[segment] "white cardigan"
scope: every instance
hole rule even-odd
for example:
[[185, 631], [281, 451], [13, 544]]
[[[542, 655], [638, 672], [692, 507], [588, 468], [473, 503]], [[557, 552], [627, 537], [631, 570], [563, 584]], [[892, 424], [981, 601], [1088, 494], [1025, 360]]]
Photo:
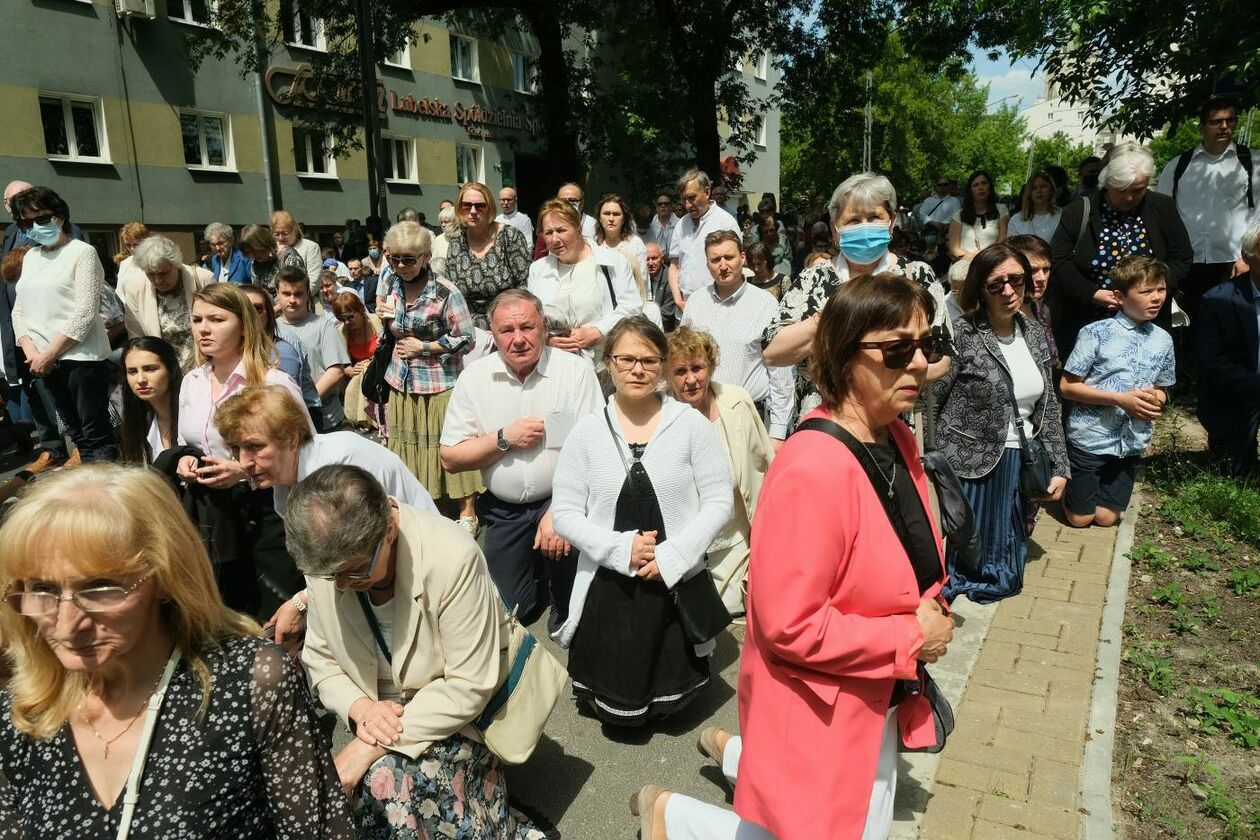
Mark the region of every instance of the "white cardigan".
[[[653, 485], [664, 519], [667, 538], [656, 546], [656, 559], [664, 582], [669, 587], [701, 570], [709, 546], [733, 514], [731, 473], [727, 457], [711, 423], [695, 409], [664, 395], [660, 421], [646, 448], [642, 463]], [[580, 552], [567, 621], [553, 636], [564, 648], [570, 644], [580, 621], [587, 593], [599, 565], [629, 577], [635, 575], [629, 561], [635, 531], [614, 531], [615, 507], [627, 474], [618, 449], [633, 463], [616, 413], [610, 405], [581, 419], [565, 441], [555, 473], [551, 509], [555, 531]], [[618, 437], [615, 442], [607, 425], [606, 412]]]

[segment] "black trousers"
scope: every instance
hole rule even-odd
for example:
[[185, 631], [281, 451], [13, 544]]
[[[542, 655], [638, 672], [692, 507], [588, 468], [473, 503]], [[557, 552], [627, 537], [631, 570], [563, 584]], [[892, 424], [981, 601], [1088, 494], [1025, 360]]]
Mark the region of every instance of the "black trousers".
[[549, 629], [554, 632], [567, 618], [570, 598], [577, 561], [576, 548], [568, 556], [554, 562], [533, 548], [538, 525], [550, 506], [550, 498], [528, 503], [513, 503], [502, 500], [487, 491], [478, 497], [476, 503], [477, 513], [484, 530], [484, 550], [490, 574], [503, 600], [509, 609], [516, 608], [523, 624], [532, 624], [550, 604]]
[[43, 377], [43, 381], [69, 431], [70, 435], [84, 462], [116, 460], [120, 453], [108, 412], [110, 390], [114, 377], [112, 364], [107, 361], [85, 361], [61, 360], [53, 371]]
[[1181, 286], [1178, 302], [1190, 317], [1192, 330], [1199, 312], [1201, 300], [1207, 291], [1229, 279], [1232, 273], [1233, 263], [1193, 263]]
[[1222, 460], [1231, 475], [1235, 477], [1243, 477], [1255, 468], [1257, 461], [1257, 440], [1260, 433], [1260, 407], [1239, 404], [1228, 413], [1222, 412], [1215, 413], [1204, 426], [1208, 433], [1209, 452], [1215, 457]]

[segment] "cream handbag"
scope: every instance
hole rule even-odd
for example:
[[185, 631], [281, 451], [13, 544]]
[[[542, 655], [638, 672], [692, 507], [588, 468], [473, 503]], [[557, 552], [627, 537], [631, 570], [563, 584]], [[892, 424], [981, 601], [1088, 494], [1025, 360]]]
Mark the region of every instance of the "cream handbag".
[[480, 716], [473, 721], [488, 748], [503, 761], [510, 764], [522, 764], [531, 756], [568, 679], [566, 670], [517, 619], [514, 612], [506, 616], [510, 627], [509, 642], [506, 652], [508, 668], [506, 677], [493, 695]]

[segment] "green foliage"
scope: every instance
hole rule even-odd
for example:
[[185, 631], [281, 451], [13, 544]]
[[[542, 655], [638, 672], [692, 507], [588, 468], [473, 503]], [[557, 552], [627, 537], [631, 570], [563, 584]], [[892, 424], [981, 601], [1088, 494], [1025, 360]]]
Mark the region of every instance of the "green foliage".
[[1171, 668], [1172, 658], [1166, 655], [1166, 649], [1156, 646], [1147, 647], [1140, 645], [1131, 645], [1124, 651], [1123, 659], [1135, 669], [1150, 688], [1163, 696], [1171, 695], [1175, 687], [1175, 678]]
[[1260, 699], [1246, 693], [1226, 688], [1215, 688], [1207, 690], [1192, 686], [1187, 691], [1188, 705], [1185, 712], [1199, 719], [1199, 728], [1206, 733], [1225, 733], [1239, 745], [1247, 749], [1256, 749], [1260, 744]]
[[[1207, 570], [1215, 571], [1220, 569], [1220, 565], [1206, 550], [1199, 548], [1191, 548], [1178, 560], [1182, 568], [1195, 573]], [[1189, 534], [1188, 530], [1183, 532]]]
[[1260, 587], [1260, 572], [1251, 567], [1245, 567], [1232, 570], [1229, 574], [1227, 579], [1229, 585], [1236, 595], [1241, 597]]
[[1062, 166], [1073, 174], [1076, 168], [1086, 158], [1095, 154], [1091, 145], [1075, 143], [1061, 130], [1049, 137], [1039, 137], [1034, 140], [1033, 151], [1033, 172], [1050, 165]]
[[1150, 594], [1150, 598], [1153, 602], [1176, 608], [1185, 604], [1185, 595], [1178, 584], [1175, 582], [1170, 582], [1164, 586], [1154, 590]]
[[1226, 526], [1233, 537], [1260, 547], [1260, 490], [1217, 475], [1203, 474], [1179, 485], [1162, 509], [1165, 516], [1182, 521], [1184, 527], [1187, 522], [1201, 522], [1214, 520]]
[[1213, 593], [1206, 593], [1200, 602], [1199, 613], [1207, 624], [1213, 624], [1218, 620], [1222, 612], [1222, 606], [1218, 598]]
[[1130, 550], [1129, 555], [1131, 562], [1151, 571], [1161, 571], [1169, 567], [1172, 562], [1172, 556], [1170, 552], [1156, 544], [1149, 538], [1145, 538]]
[[1189, 118], [1167, 127], [1152, 139], [1149, 145], [1155, 159], [1156, 171], [1160, 173], [1169, 161], [1183, 152], [1195, 147], [1202, 141], [1197, 129], [1197, 117]]
[[1225, 822], [1223, 837], [1227, 840], [1239, 840], [1255, 836], [1255, 832], [1260, 830], [1260, 809], [1253, 804], [1249, 807], [1240, 802], [1227, 787], [1223, 780], [1220, 767], [1201, 756], [1181, 755], [1174, 760], [1185, 766], [1182, 777], [1183, 782], [1191, 787], [1202, 800], [1201, 811], [1207, 816], [1219, 819]]

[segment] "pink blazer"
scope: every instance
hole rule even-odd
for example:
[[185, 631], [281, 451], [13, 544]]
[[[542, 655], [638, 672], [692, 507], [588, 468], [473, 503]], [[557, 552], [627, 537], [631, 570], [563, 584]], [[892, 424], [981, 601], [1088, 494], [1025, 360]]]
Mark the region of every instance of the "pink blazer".
[[[846, 446], [822, 432], [808, 431], [793, 435], [773, 461], [760, 496], [753, 524], [746, 641], [742, 653], [738, 691], [743, 749], [735, 795], [735, 812], [773, 832], [781, 840], [860, 838], [866, 818], [884, 722], [895, 680], [914, 678], [922, 636], [915, 615], [921, 596], [911, 564], [866, 474]], [[915, 696], [900, 703], [896, 716], [903, 737], [910, 746], [930, 743], [933, 733], [928, 702]], [[897, 420], [889, 430], [910, 469], [925, 510], [929, 511], [925, 476], [911, 431]], [[922, 597], [938, 597], [946, 577], [943, 554], [941, 577]], [[829, 416], [820, 409], [807, 416]]]

